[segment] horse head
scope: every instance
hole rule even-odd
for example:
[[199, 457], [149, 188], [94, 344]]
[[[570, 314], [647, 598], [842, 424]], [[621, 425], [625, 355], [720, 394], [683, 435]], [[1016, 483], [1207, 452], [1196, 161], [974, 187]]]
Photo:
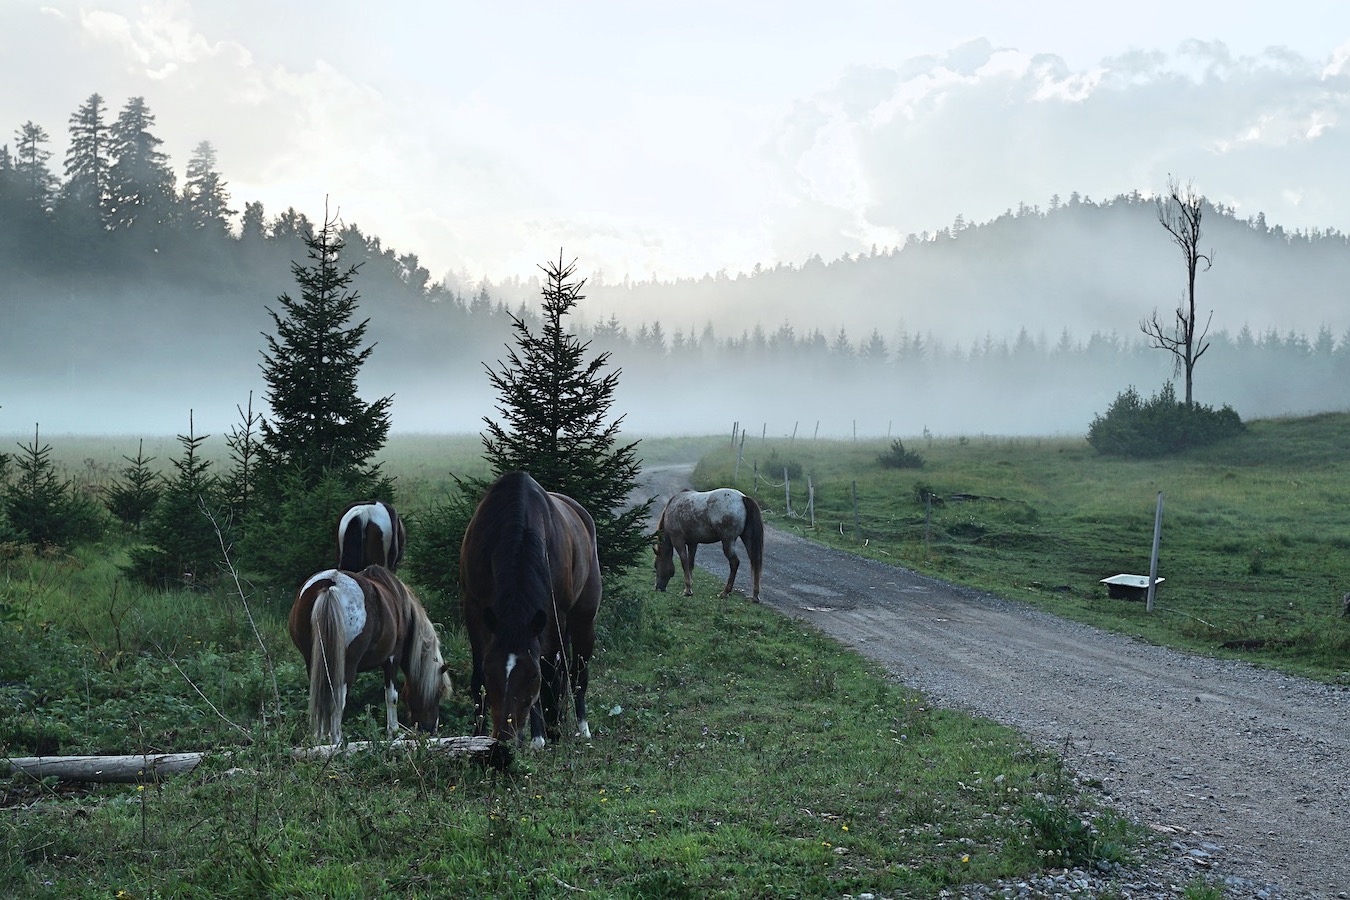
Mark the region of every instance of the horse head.
[[656, 580], [654, 589], [659, 592], [665, 592], [669, 581], [674, 575], [676, 571], [674, 560], [673, 544], [668, 534], [662, 531], [656, 544], [653, 548]]
[[[519, 627], [513, 627], [498, 620], [491, 609], [484, 610], [484, 621], [492, 634], [483, 657], [483, 677], [492, 723], [492, 735], [496, 740], [520, 745], [530, 729], [529, 724], [539, 702], [542, 684], [542, 669], [540, 655], [540, 637], [546, 625], [546, 615], [542, 609], [536, 610], [528, 623]], [[542, 739], [535, 739], [536, 746], [542, 746]]]

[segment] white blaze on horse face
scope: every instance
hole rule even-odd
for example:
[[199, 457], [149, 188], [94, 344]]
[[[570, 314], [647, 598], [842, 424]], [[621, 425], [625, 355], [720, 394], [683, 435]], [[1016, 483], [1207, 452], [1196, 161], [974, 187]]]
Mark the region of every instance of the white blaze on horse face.
[[340, 611], [346, 645], [350, 645], [366, 626], [366, 613], [364, 593], [354, 579], [338, 570], [330, 569], [312, 576], [305, 584], [305, 589], [309, 588], [314, 582], [323, 579], [331, 579], [334, 583], [329, 595], [337, 601]]
[[516, 654], [512, 653], [508, 655], [505, 665], [505, 676], [504, 683], [509, 683], [510, 676], [517, 663], [517, 658]]

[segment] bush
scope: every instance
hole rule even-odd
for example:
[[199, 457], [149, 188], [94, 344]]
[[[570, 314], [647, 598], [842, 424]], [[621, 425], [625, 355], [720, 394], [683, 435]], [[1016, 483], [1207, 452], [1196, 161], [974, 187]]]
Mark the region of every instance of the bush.
[[409, 549], [405, 566], [419, 590], [419, 596], [434, 622], [461, 627], [463, 619], [459, 601], [459, 561], [462, 539], [481, 495], [482, 485], [471, 479], [458, 483], [458, 488], [432, 503], [429, 507], [408, 517]]
[[1086, 441], [1100, 454], [1142, 458], [1157, 457], [1182, 450], [1205, 446], [1241, 433], [1246, 429], [1238, 415], [1228, 404], [1217, 410], [1196, 403], [1189, 407], [1177, 400], [1173, 385], [1169, 382], [1147, 401], [1143, 401], [1133, 386], [1119, 394], [1105, 414], [1095, 417], [1089, 428]]
[[894, 439], [888, 452], [878, 455], [877, 460], [882, 468], [891, 469], [922, 468], [925, 462], [921, 455], [915, 452], [906, 450], [900, 439]]

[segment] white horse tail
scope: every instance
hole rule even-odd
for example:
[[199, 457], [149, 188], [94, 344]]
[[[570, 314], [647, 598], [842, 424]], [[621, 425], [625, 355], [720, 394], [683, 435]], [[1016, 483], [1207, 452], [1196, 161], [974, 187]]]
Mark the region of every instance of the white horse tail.
[[332, 586], [319, 591], [311, 612], [310, 723], [318, 741], [336, 744], [341, 742], [342, 721], [347, 689], [346, 678], [346, 639], [341, 617], [341, 609]]

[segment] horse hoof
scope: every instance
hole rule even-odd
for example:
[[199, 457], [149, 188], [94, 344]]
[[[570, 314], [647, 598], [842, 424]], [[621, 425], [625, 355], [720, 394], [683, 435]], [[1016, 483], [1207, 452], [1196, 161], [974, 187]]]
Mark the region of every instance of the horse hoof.
[[542, 736], [533, 738], [530, 743], [531, 748], [535, 750], [541, 750], [545, 745], [545, 740]]
[[579, 723], [579, 727], [576, 735], [585, 739], [591, 739], [591, 734], [588, 723], [584, 720]]
[[694, 596], [694, 592], [691, 590], [687, 590], [683, 592], [683, 596], [690, 597]]

